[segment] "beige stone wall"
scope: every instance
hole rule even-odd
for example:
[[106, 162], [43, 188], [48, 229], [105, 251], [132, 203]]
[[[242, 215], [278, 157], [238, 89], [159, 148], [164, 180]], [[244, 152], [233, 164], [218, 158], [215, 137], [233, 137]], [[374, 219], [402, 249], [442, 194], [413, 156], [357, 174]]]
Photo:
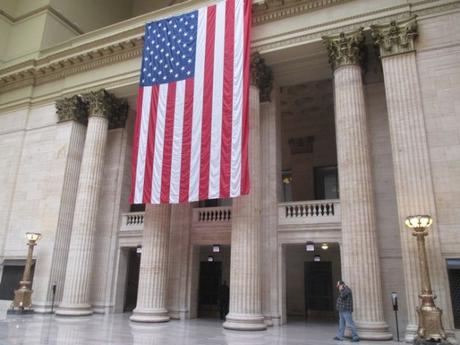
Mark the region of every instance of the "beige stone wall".
[[454, 12], [449, 14], [419, 20], [420, 35], [417, 44], [417, 60], [427, 132], [432, 174], [438, 218], [433, 221], [438, 223], [443, 257], [460, 258], [460, 244], [458, 215], [460, 214], [460, 75], [460, 12]]
[[[308, 200], [314, 200], [314, 167], [337, 165], [332, 87], [331, 79], [316, 82], [281, 88], [281, 124], [282, 170], [292, 170], [292, 193], [293, 201]], [[290, 138], [300, 138], [314, 136], [313, 149], [311, 153], [291, 153], [289, 142]]]

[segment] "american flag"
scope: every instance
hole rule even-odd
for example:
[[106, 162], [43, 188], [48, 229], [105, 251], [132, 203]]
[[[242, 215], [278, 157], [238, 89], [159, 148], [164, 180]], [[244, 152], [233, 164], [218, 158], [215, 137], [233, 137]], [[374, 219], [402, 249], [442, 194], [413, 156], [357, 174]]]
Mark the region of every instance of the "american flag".
[[248, 153], [249, 34], [250, 30], [251, 0], [227, 0], [192, 12], [152, 22], [146, 24], [139, 91], [137, 101], [137, 114], [134, 137], [133, 150], [131, 203], [173, 203], [240, 196], [249, 193]]

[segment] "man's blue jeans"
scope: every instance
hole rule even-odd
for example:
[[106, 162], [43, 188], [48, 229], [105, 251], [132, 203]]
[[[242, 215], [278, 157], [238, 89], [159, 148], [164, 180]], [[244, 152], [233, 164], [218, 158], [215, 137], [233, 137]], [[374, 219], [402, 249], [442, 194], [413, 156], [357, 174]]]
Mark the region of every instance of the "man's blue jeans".
[[359, 338], [356, 327], [353, 321], [352, 314], [351, 312], [347, 311], [339, 311], [339, 328], [337, 336], [338, 338], [343, 339], [344, 337], [345, 328], [346, 324], [350, 327], [352, 334], [352, 338], [355, 339], [359, 339]]

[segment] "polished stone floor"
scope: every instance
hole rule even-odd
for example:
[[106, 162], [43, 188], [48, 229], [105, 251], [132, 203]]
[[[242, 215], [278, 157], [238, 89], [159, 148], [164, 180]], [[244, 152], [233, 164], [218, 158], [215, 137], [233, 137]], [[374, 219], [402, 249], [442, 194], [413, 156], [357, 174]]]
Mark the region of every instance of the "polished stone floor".
[[[0, 320], [0, 345], [36, 345], [41, 344], [64, 345], [196, 345], [217, 345], [221, 344], [236, 345], [325, 345], [341, 343], [332, 340], [336, 331], [336, 325], [332, 323], [314, 324], [302, 322], [296, 322], [280, 327], [270, 328], [266, 331], [258, 332], [242, 332], [223, 330], [220, 320], [201, 320], [173, 321], [163, 324], [142, 324], [130, 322], [127, 314], [113, 314], [108, 316], [96, 315], [90, 317], [72, 318], [57, 317], [49, 315], [17, 316], [10, 316], [5, 320]], [[393, 345], [397, 342], [373, 342], [361, 341], [361, 344]], [[342, 344], [350, 343], [346, 340]]]

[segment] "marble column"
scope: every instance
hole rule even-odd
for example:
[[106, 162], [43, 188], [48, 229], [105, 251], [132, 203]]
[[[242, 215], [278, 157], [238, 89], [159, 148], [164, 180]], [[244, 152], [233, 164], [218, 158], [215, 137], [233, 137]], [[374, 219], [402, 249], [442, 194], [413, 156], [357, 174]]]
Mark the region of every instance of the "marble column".
[[281, 135], [279, 97], [279, 88], [275, 85], [269, 99], [260, 105], [261, 147], [261, 164], [263, 173], [261, 177], [262, 189], [261, 239], [262, 245], [262, 311], [267, 325], [272, 326], [280, 325], [281, 321], [280, 316], [278, 293], [279, 289], [278, 284], [278, 202], [280, 202], [281, 188]]
[[85, 139], [86, 127], [88, 119], [87, 108], [80, 96], [75, 95], [71, 97], [62, 99], [56, 101], [56, 112], [58, 116], [58, 121], [59, 131], [68, 138], [67, 162], [65, 167], [62, 193], [58, 220], [53, 252], [51, 262], [50, 275], [46, 288], [46, 295], [43, 301], [38, 296], [37, 291], [35, 291], [36, 301], [34, 305], [36, 312], [50, 312], [53, 299], [53, 284], [56, 284], [56, 293], [54, 301], [55, 304], [59, 303], [62, 298], [63, 288], [72, 228], [77, 192], [78, 183]]
[[163, 204], [161, 205], [146, 205], [146, 209], [144, 219], [144, 226], [138, 288], [137, 304], [130, 318], [131, 321], [140, 322], [164, 322], [169, 321], [170, 317], [166, 308], [168, 268], [168, 247], [170, 227], [171, 206]]
[[251, 62], [251, 84], [249, 92], [249, 162], [251, 190], [248, 195], [233, 199], [232, 216], [230, 288], [229, 314], [227, 314], [223, 327], [227, 329], [240, 330], [266, 330], [266, 325], [262, 314], [261, 275], [261, 183], [260, 178], [261, 174], [260, 119], [260, 104], [259, 91], [267, 88], [263, 81], [271, 74], [259, 56], [254, 55]]
[[184, 319], [189, 318], [189, 309], [187, 305], [188, 268], [188, 262], [190, 247], [190, 234], [192, 218], [192, 211], [195, 203], [185, 203], [179, 204], [171, 205], [171, 217], [169, 242], [168, 283], [168, 303], [167, 303], [169, 314], [172, 319]]
[[118, 110], [115, 98], [105, 90], [95, 91], [83, 96], [83, 100], [87, 103], [89, 115], [87, 132], [85, 142], [77, 191], [77, 195], [71, 235], [62, 301], [56, 311], [56, 315], [71, 316], [91, 315], [92, 311], [90, 302], [91, 272], [93, 257], [93, 248], [95, 240], [96, 222], [106, 144], [109, 116]]
[[405, 288], [408, 316], [408, 324], [406, 330], [406, 341], [410, 342], [414, 339], [417, 329], [416, 307], [418, 303], [418, 295], [421, 291], [421, 281], [418, 260], [416, 239], [411, 235], [411, 231], [404, 225], [404, 220], [407, 216], [421, 214], [430, 214], [435, 222], [429, 229], [429, 234], [426, 238], [427, 253], [430, 258], [429, 266], [433, 292], [438, 295], [436, 303], [443, 311], [443, 321], [447, 334], [453, 335], [453, 324], [446, 266], [442, 258], [432, 177], [430, 168], [431, 164], [429, 154], [424, 113], [416, 60], [415, 41], [417, 34], [417, 25], [415, 17], [404, 21], [372, 26], [372, 32], [375, 42], [379, 46], [384, 75], [384, 80], [390, 132], [401, 242]]
[[393, 338], [388, 330], [388, 326], [384, 320], [378, 248], [377, 243], [375, 206], [371, 168], [371, 162], [361, 65], [363, 50], [364, 37], [361, 29], [357, 31], [324, 38], [328, 51], [331, 65], [334, 71], [335, 116], [337, 152], [341, 207], [342, 213], [342, 264], [343, 280], [353, 289], [354, 305], [354, 317], [361, 339], [384, 340]]

